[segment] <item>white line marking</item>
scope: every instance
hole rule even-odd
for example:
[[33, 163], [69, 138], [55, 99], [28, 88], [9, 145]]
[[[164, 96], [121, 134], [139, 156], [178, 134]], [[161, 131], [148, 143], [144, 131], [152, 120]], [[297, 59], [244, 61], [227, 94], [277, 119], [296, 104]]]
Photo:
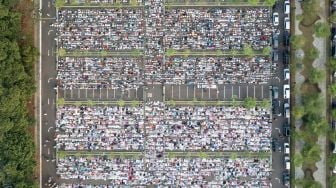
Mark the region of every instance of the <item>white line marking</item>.
[[187, 98], [189, 98], [188, 95], [188, 90], [189, 86], [187, 86]]
[[239, 92], [238, 94], [239, 96], [240, 99], [240, 86], [238, 86]]
[[263, 88], [264, 88], [263, 86], [261, 91], [262, 93], [262, 98], [264, 98], [263, 95]]
[[210, 100], [210, 95], [211, 91], [209, 87], [208, 89], [209, 93], [208, 97]]
[[115, 97], [115, 89], [113, 89], [114, 93], [114, 99]]
[[50, 101], [48, 97], [48, 106], [50, 103]]
[[225, 86], [224, 84], [223, 90], [223, 94], [224, 100], [226, 98], [225, 87]]
[[254, 87], [254, 99], [255, 97], [255, 85]]
[[181, 98], [180, 93], [180, 84], [179, 87], [179, 100]]

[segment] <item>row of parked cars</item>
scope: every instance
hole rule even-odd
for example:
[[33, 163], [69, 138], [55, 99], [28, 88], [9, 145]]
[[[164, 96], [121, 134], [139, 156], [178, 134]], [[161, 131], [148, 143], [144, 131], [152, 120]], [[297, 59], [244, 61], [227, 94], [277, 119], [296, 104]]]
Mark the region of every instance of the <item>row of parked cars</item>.
[[[290, 43], [290, 0], [283, 0], [283, 10], [278, 9], [279, 12], [275, 11], [273, 13], [273, 26], [281, 28], [278, 32], [273, 35], [273, 40], [272, 61], [274, 65], [273, 68], [279, 67], [280, 63], [283, 65], [283, 78], [278, 78], [284, 81], [283, 86], [270, 86], [270, 90], [272, 95], [272, 113], [274, 117], [279, 117], [283, 116], [282, 131], [282, 135], [279, 128], [279, 138], [272, 138], [272, 148], [273, 152], [283, 152], [283, 162], [285, 171], [283, 171], [282, 176], [282, 184], [289, 188], [290, 178], [290, 144], [289, 140], [290, 132], [290, 76], [289, 63], [290, 55], [289, 57]], [[284, 45], [280, 48], [281, 45], [279, 40], [282, 33], [283, 39], [282, 39]], [[283, 27], [280, 27], [281, 17], [283, 14]], [[279, 96], [281, 88], [283, 97]], [[283, 58], [279, 58], [279, 54], [281, 54]], [[285, 137], [285, 139], [281, 138]]]

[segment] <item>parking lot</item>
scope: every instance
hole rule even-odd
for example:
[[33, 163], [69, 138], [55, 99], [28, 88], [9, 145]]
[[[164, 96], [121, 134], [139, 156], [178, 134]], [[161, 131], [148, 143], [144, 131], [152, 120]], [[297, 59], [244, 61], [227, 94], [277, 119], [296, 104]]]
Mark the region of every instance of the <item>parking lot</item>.
[[[257, 108], [249, 109], [243, 107], [186, 105], [185, 101], [231, 101], [235, 99], [242, 101], [248, 97], [261, 101], [271, 97], [270, 85], [277, 86], [279, 90], [280, 110], [283, 115], [282, 77], [283, 73], [282, 55], [276, 61], [261, 52], [264, 47], [271, 46], [273, 33], [283, 29], [272, 24], [272, 10], [264, 7], [181, 8], [165, 8], [164, 2], [151, 0], [143, 2], [144, 7], [119, 9], [113, 8], [70, 8], [60, 9], [58, 13], [59, 19], [53, 25], [58, 37], [58, 46], [73, 54], [82, 53], [80, 57], [72, 57], [62, 56], [57, 63], [55, 83], [58, 87], [56, 98], [71, 102], [82, 101], [139, 101], [140, 103], [121, 105], [63, 105], [56, 108], [55, 116], [48, 112], [45, 116], [52, 116], [56, 123], [52, 128], [48, 128], [44, 142], [53, 140], [50, 148], [45, 147], [45, 155], [49, 155], [51, 149], [57, 146], [58, 152], [55, 170], [47, 167], [50, 162], [44, 162], [44, 181], [56, 182], [61, 187], [89, 187], [95, 184], [99, 187], [104, 184], [123, 185], [163, 185], [198, 186], [211, 184], [215, 187], [244, 185], [250, 187], [282, 187], [282, 173], [285, 167], [282, 151], [271, 152], [272, 146], [271, 137], [277, 137], [280, 146], [288, 139], [281, 136], [284, 120], [282, 116], [272, 116], [270, 109]], [[110, 54], [103, 54], [106, 51], [127, 53], [131, 56], [116, 57]], [[83, 51], [97, 52], [102, 53], [100, 57], [85, 57]], [[131, 156], [111, 158], [110, 152], [120, 152]], [[256, 54], [250, 57], [243, 53], [248, 47]], [[211, 56], [206, 54], [206, 50], [219, 50], [217, 55]], [[184, 55], [167, 55], [167, 51], [185, 53]], [[180, 101], [179, 105], [171, 106], [167, 101]], [[203, 56], [188, 55], [200, 51], [205, 52]], [[175, 151], [181, 152], [189, 157], [176, 156]], [[143, 54], [133, 54], [134, 50], [143, 50]], [[163, 175], [162, 170], [170, 172], [171, 176]], [[213, 167], [208, 169], [201, 166], [205, 164]], [[282, 7], [279, 1], [276, 11]], [[280, 11], [280, 23], [284, 17]], [[221, 151], [228, 151], [227, 155], [222, 155]], [[136, 152], [141, 152], [143, 158], [139, 157]], [[216, 154], [210, 155], [202, 152], [212, 152]], [[283, 37], [279, 37], [280, 47]], [[78, 152], [73, 155], [66, 152]], [[277, 51], [282, 54], [281, 48]], [[180, 173], [182, 167], [184, 172]]]

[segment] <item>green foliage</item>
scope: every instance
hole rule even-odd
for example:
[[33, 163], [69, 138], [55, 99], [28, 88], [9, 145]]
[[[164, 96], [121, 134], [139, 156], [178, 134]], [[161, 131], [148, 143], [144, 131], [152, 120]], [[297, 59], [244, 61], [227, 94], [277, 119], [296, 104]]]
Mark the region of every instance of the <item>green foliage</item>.
[[64, 6], [65, 4], [65, 0], [56, 0], [55, 3], [56, 8], [59, 8]]
[[197, 98], [193, 98], [193, 101], [192, 102], [195, 107], [198, 103], [198, 102]]
[[303, 116], [305, 112], [304, 107], [302, 106], [294, 106], [292, 110], [292, 115], [293, 115], [295, 120], [297, 120], [303, 117]]
[[223, 55], [222, 51], [220, 50], [216, 50], [216, 55], [219, 56]]
[[66, 50], [62, 48], [58, 49], [58, 56], [62, 56], [61, 57], [66, 55]]
[[321, 155], [321, 150], [320, 146], [314, 143], [314, 144], [305, 143], [303, 148], [301, 152], [304, 162], [304, 163], [309, 164], [313, 164], [321, 160], [320, 153]]
[[20, 26], [21, 24], [21, 14], [10, 8], [16, 4], [19, 0], [1, 0], [0, 7], [0, 26], [1, 30], [0, 35], [0, 105], [0, 152], [0, 180], [0, 187], [35, 187], [36, 185], [34, 181], [35, 153], [33, 138], [27, 130], [34, 122], [32, 118], [28, 116], [27, 105], [27, 101], [31, 99], [35, 91], [34, 78], [34, 64], [36, 59], [37, 51], [29, 42], [19, 45], [18, 41], [22, 35]]
[[87, 105], [92, 107], [93, 106], [96, 104], [91, 100], [88, 100], [87, 103]]
[[272, 48], [269, 46], [268, 46], [264, 48], [262, 52], [264, 56], [270, 56]]
[[298, 49], [302, 48], [305, 44], [305, 39], [303, 35], [293, 35], [292, 37], [291, 35], [290, 42], [292, 45], [294, 49]]
[[245, 97], [244, 103], [244, 107], [247, 108], [251, 109], [256, 107], [256, 99], [255, 98], [247, 97], [246, 99]]
[[118, 102], [117, 100], [117, 104], [120, 108], [121, 107], [125, 106], [125, 101], [123, 100], [119, 100]]
[[311, 83], [313, 83], [313, 84], [321, 82], [325, 77], [325, 75], [324, 71], [316, 69], [317, 68], [312, 68], [309, 73], [308, 81]]
[[260, 104], [261, 107], [265, 109], [266, 109], [270, 108], [271, 104], [269, 100], [268, 99], [264, 99]]
[[251, 46], [252, 45], [245, 45], [243, 51], [244, 55], [245, 55], [251, 58], [252, 57], [254, 56], [254, 52]]
[[317, 37], [329, 37], [331, 33], [330, 32], [330, 28], [329, 24], [321, 22], [317, 22], [319, 23], [316, 23], [314, 28], [314, 32]]
[[191, 53], [192, 52], [188, 49], [183, 52], [184, 57], [188, 57]]
[[300, 22], [303, 18], [303, 15], [301, 14], [297, 15], [296, 16], [296, 20]]
[[327, 161], [329, 167], [334, 168], [336, 164], [336, 154], [332, 154], [328, 159], [328, 163]]
[[330, 176], [329, 179], [330, 187], [336, 187], [336, 176]]
[[253, 6], [258, 5], [259, 1], [260, 0], [248, 0], [248, 4]]
[[322, 105], [322, 99], [319, 93], [313, 93], [311, 94], [307, 94], [303, 96], [303, 106], [307, 114], [308, 113], [315, 113], [319, 114], [320, 113], [323, 106]]
[[329, 62], [328, 63], [329, 66], [332, 71], [335, 71], [336, 69], [336, 59], [334, 58], [330, 58]]
[[166, 56], [170, 57], [171, 56], [175, 55], [176, 52], [177, 51], [171, 48], [166, 51]]
[[298, 153], [294, 155], [293, 158], [293, 162], [295, 167], [300, 167], [301, 166], [303, 162], [303, 158], [301, 154]]
[[335, 23], [336, 23], [336, 12], [334, 12], [330, 15], [329, 20], [330, 22]]
[[232, 97], [232, 105], [233, 107], [237, 107], [239, 104], [238, 99], [237, 101], [237, 97], [238, 96], [234, 95]]
[[305, 0], [300, 4], [302, 5], [303, 13], [303, 19], [302, 21], [304, 25], [309, 25], [313, 23], [314, 23], [317, 18], [318, 14], [320, 10], [320, 1], [318, 0]]
[[230, 159], [235, 160], [237, 159], [237, 153], [231, 153], [230, 158]]
[[296, 179], [295, 181], [295, 185], [299, 188], [322, 188], [323, 186], [318, 182], [314, 180], [305, 178], [300, 178], [302, 179]]
[[133, 100], [131, 104], [131, 106], [135, 107], [139, 106], [140, 102], [136, 100]]
[[336, 83], [334, 83], [330, 85], [328, 89], [330, 93], [330, 94], [332, 97], [336, 97]]
[[265, 2], [265, 5], [269, 6], [273, 6], [276, 2], [276, 0], [265, 0], [264, 4]]
[[63, 98], [58, 98], [56, 102], [56, 104], [60, 106], [64, 106], [65, 102], [65, 99]]
[[312, 47], [311, 49], [310, 47], [309, 53], [308, 51], [307, 57], [312, 60], [316, 59], [317, 58], [318, 58], [320, 53], [318, 49], [314, 47]]

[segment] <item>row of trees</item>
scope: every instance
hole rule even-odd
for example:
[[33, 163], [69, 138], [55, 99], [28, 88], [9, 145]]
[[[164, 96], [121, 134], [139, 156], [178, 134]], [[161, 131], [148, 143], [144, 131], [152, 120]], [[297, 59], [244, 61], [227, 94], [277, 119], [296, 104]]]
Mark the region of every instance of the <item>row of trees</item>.
[[20, 0], [0, 0], [0, 29], [1, 27], [0, 37], [0, 125], [0, 187], [37, 187], [34, 180], [35, 156], [35, 150], [32, 135], [28, 132], [28, 128], [32, 126], [34, 121], [28, 114], [27, 105], [27, 101], [31, 99], [35, 90], [34, 81], [34, 64], [37, 53], [37, 51], [29, 42], [23, 41], [20, 28], [21, 20], [21, 14], [14, 11], [13, 7]]

